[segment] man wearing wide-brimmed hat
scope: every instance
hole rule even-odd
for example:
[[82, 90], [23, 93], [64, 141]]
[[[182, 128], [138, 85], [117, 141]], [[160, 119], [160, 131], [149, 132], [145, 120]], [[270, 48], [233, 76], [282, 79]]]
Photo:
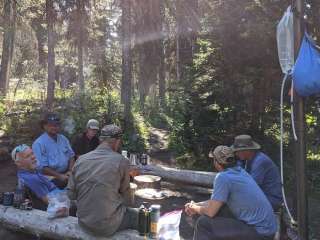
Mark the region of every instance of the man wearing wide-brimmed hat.
[[[191, 216], [195, 214], [201, 215], [198, 219], [196, 225], [193, 239], [198, 240], [209, 240], [213, 239], [226, 240], [232, 239], [243, 240], [272, 240], [277, 229], [276, 220], [272, 210], [272, 207], [263, 192], [249, 174], [239, 166], [237, 166], [232, 149], [226, 146], [219, 146], [210, 152], [209, 156], [213, 158], [215, 168], [219, 171], [214, 181], [214, 186], [212, 195], [210, 200], [199, 203], [190, 202], [185, 205], [185, 210], [187, 214]], [[226, 212], [221, 211], [226, 205], [231, 211], [233, 215], [225, 214]]]
[[233, 145], [231, 147], [235, 153], [236, 156], [243, 161], [238, 161], [239, 165], [240, 165], [254, 178], [257, 183], [261, 188], [267, 197], [275, 211], [281, 206], [282, 202], [281, 180], [278, 168], [272, 160], [265, 154], [260, 151], [261, 147], [258, 143], [254, 141], [250, 135], [240, 135], [235, 137]]

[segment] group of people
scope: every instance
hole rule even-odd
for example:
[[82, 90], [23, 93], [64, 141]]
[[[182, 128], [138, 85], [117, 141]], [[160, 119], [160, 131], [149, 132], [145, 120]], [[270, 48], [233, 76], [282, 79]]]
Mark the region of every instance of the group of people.
[[[120, 127], [113, 124], [105, 126], [100, 130], [98, 121], [93, 119], [89, 120], [85, 132], [79, 135], [70, 143], [66, 137], [59, 133], [60, 125], [60, 120], [56, 114], [48, 114], [42, 121], [44, 133], [32, 143], [32, 148], [24, 144], [17, 146], [12, 152], [12, 157], [18, 169], [18, 177], [44, 205], [48, 204], [48, 194], [58, 188], [67, 190], [69, 198], [77, 201], [77, 215], [79, 224], [84, 230], [96, 235], [108, 236], [113, 234], [117, 231], [130, 228], [137, 229], [138, 225], [138, 209], [129, 207], [130, 195], [130, 177], [129, 160], [118, 153], [121, 148], [123, 132]], [[196, 214], [200, 215], [195, 225], [194, 239], [204, 240], [208, 239], [244, 239], [248, 240], [252, 239], [271, 240], [278, 229], [274, 212], [280, 208], [282, 203], [281, 184], [280, 176], [277, 167], [269, 157], [260, 151], [260, 145], [254, 141], [249, 135], [241, 135], [236, 137], [232, 146], [218, 146], [208, 154], [213, 160], [214, 166], [219, 172], [215, 178], [213, 192], [210, 200], [199, 203], [190, 202], [185, 205], [185, 213], [191, 216]]]
[[89, 120], [85, 132], [80, 134], [70, 143], [68, 139], [63, 135], [59, 133], [60, 129], [60, 120], [58, 115], [49, 113], [41, 122], [44, 133], [35, 140], [31, 147], [24, 144], [18, 146], [14, 148], [11, 155], [18, 169], [17, 173], [19, 181], [23, 182], [25, 187], [33, 194], [33, 203], [37, 203], [36, 208], [45, 210], [49, 200], [48, 194], [57, 189], [65, 189], [70, 199], [77, 201], [77, 213], [79, 224], [84, 230], [94, 234], [107, 236], [112, 234], [116, 231], [129, 228], [137, 229], [138, 215], [138, 209], [131, 208], [127, 207], [130, 200], [130, 188], [129, 161], [120, 154], [122, 132], [121, 128], [113, 124], [104, 126], [99, 133], [99, 122], [93, 119]]
[[208, 201], [196, 203], [192, 201], [185, 205], [185, 211], [190, 217], [196, 214], [200, 215], [196, 223], [194, 235], [194, 240], [227, 240], [231, 239], [244, 240], [273, 240], [278, 228], [274, 211], [278, 211], [282, 204], [282, 200], [281, 178], [277, 167], [271, 159], [265, 154], [260, 151], [260, 145], [252, 140], [251, 136], [247, 135], [240, 135], [235, 137], [233, 145], [230, 147], [221, 145], [217, 147], [209, 153], [209, 157], [213, 159], [214, 168], [219, 172], [214, 181], [213, 193]]

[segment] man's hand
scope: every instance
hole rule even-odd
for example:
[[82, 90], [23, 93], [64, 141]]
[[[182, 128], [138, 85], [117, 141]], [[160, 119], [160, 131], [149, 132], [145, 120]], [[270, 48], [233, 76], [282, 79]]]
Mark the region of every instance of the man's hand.
[[195, 209], [197, 206], [192, 200], [191, 202], [186, 204], [185, 207], [185, 211], [188, 216], [192, 216], [196, 214], [197, 213]]
[[68, 181], [69, 176], [66, 174], [59, 174], [57, 178], [61, 181], [66, 182]]

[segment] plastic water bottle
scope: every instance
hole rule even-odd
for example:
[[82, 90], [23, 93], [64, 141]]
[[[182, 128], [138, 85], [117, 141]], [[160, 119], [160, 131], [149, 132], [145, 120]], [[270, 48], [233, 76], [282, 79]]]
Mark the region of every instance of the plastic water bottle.
[[294, 38], [293, 17], [293, 13], [291, 9], [291, 6], [289, 6], [284, 14], [282, 18], [277, 26], [277, 37], [278, 55], [281, 68], [283, 73], [287, 73], [291, 71], [294, 65]]

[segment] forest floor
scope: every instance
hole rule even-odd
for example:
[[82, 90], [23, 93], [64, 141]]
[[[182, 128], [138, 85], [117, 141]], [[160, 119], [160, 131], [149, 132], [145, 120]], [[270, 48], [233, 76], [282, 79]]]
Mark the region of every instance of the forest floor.
[[[172, 196], [166, 199], [161, 202], [162, 208], [162, 213], [172, 211], [178, 209], [182, 209], [185, 203], [191, 200], [198, 201], [202, 201], [208, 199], [211, 193], [210, 189], [201, 188], [163, 182], [162, 187], [163, 191], [167, 189], [175, 193]], [[176, 166], [175, 158], [171, 151], [168, 150], [168, 132], [165, 130], [153, 128], [152, 127], [149, 141], [150, 143], [150, 148], [149, 153], [151, 162], [154, 164], [159, 164], [174, 167]], [[8, 160], [0, 161], [0, 192], [13, 191], [16, 185], [16, 168], [12, 161]], [[311, 226], [313, 235], [312, 240], [320, 240], [320, 201], [318, 197], [312, 197], [309, 198], [309, 209], [311, 209], [309, 217], [309, 222]], [[180, 234], [182, 239], [192, 239], [193, 233], [193, 227], [195, 220], [182, 213], [180, 228]], [[0, 239], [13, 240], [35, 240], [35, 237], [29, 235], [9, 232], [4, 229], [0, 228]], [[136, 208], [140, 203], [136, 202]]]

